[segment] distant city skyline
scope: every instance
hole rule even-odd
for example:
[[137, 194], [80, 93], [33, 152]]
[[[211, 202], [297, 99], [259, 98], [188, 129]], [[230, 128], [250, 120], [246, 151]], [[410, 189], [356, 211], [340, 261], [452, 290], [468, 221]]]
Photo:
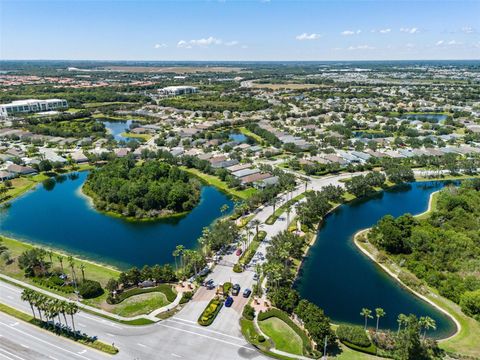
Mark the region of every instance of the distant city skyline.
[[480, 59], [480, 1], [374, 1], [265, 1], [136, 1], [46, 1], [0, 0], [0, 59], [87, 60], [207, 61], [246, 61], [421, 60]]

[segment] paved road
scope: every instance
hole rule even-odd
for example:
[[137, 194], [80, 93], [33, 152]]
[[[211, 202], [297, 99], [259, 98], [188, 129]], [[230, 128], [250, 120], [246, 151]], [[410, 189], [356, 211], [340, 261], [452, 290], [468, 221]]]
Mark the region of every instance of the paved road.
[[[237, 359], [267, 359], [257, 351], [241, 337], [238, 327], [238, 322], [231, 322], [228, 329], [222, 328], [222, 322], [218, 321], [218, 326], [222, 331], [217, 331], [214, 326], [206, 328], [200, 326], [193, 320], [183, 318], [183, 313], [188, 307], [172, 318], [152, 325], [142, 326], [129, 326], [117, 323], [86, 313], [81, 312], [76, 317], [75, 323], [77, 328], [90, 335], [97, 335], [101, 341], [115, 344], [121, 351], [114, 359], [181, 359], [204, 360]], [[28, 359], [43, 359], [42, 354], [59, 360], [66, 359], [102, 359], [110, 357], [65, 339], [59, 337], [0, 313], [0, 349], [8, 351], [11, 355], [5, 352], [1, 352], [0, 359], [13, 359], [17, 360]], [[29, 305], [20, 300], [21, 289], [9, 284], [0, 281], [0, 302], [27, 312], [31, 312]], [[222, 309], [220, 314], [228, 319], [239, 318], [236, 316], [228, 316], [230, 309]], [[191, 306], [196, 306], [194, 301]]]

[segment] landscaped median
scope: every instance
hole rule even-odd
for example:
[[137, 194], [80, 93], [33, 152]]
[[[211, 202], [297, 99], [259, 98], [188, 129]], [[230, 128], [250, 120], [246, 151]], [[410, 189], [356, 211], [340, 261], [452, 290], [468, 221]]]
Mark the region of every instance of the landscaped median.
[[198, 323], [203, 326], [208, 326], [212, 324], [221, 309], [223, 305], [223, 299], [219, 298], [216, 297], [210, 301], [205, 309], [200, 316], [198, 320]]
[[265, 222], [268, 225], [273, 225], [279, 217], [296, 203], [305, 197], [306, 195], [309, 191], [300, 194], [289, 200], [284, 204], [275, 210], [275, 212], [270, 216], [269, 216]]
[[69, 339], [84, 345], [103, 352], [110, 354], [116, 354], [120, 351], [115, 347], [100, 341], [93, 338], [88, 337], [83, 334], [79, 335], [75, 335], [70, 331], [64, 329], [60, 329], [49, 323], [34, 318], [30, 315], [21, 311], [8, 306], [4, 304], [0, 303], [0, 311], [5, 313], [18, 319], [31, 324], [53, 332], [58, 335]]

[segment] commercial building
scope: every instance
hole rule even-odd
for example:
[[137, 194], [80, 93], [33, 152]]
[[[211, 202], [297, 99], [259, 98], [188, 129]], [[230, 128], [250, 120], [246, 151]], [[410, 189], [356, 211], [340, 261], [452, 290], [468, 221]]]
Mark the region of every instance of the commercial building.
[[68, 104], [67, 100], [63, 99], [51, 99], [43, 100], [30, 99], [24, 100], [14, 101], [10, 103], [0, 105], [0, 117], [6, 117], [13, 114], [18, 113], [27, 113], [36, 112], [49, 111], [67, 108]]
[[179, 95], [190, 94], [198, 92], [198, 88], [191, 86], [170, 86], [159, 90], [160, 93], [166, 95], [171, 95], [175, 96]]

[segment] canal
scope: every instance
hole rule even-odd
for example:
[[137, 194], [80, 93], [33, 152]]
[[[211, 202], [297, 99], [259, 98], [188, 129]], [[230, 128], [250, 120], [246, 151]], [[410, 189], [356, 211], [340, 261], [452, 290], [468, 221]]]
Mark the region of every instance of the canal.
[[[418, 182], [404, 185], [379, 193], [372, 197], [344, 204], [327, 216], [317, 236], [315, 244], [311, 247], [302, 267], [295, 285], [301, 296], [323, 308], [335, 323], [348, 323], [363, 324], [364, 320], [360, 313], [361, 309], [365, 307], [373, 310], [378, 307], [383, 308], [387, 314], [380, 322], [381, 328], [397, 329], [397, 316], [401, 313], [407, 314], [412, 313], [418, 316], [429, 316], [437, 321], [437, 330], [430, 335], [437, 337], [444, 337], [455, 332], [455, 325], [448, 317], [412, 294], [390, 278], [380, 267], [359, 251], [353, 241], [354, 234], [360, 230], [370, 227], [385, 215], [390, 214], [396, 217], [406, 213], [417, 214], [427, 210], [430, 194], [444, 187], [446, 182]], [[374, 318], [369, 324], [374, 325]]]

